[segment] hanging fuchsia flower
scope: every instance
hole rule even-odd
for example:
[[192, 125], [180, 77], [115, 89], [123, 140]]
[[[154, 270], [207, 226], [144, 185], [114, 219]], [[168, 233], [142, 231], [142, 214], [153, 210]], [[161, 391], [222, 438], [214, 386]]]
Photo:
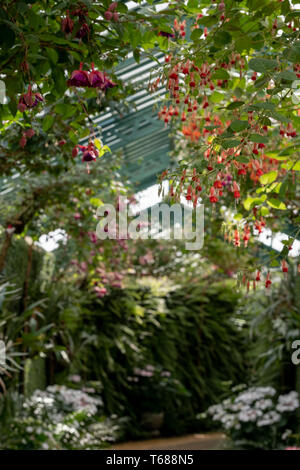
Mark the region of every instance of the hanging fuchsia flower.
[[69, 10], [67, 10], [66, 16], [67, 17], [62, 20], [62, 31], [67, 34], [73, 33], [72, 32], [74, 27], [74, 23], [69, 16]]
[[100, 87], [102, 90], [105, 84], [105, 77], [104, 73], [94, 69], [94, 63], [92, 63], [92, 70], [89, 74], [89, 80], [90, 86], [95, 88]]
[[87, 71], [82, 70], [83, 63], [80, 63], [80, 65], [79, 70], [76, 70], [72, 72], [71, 77], [67, 82], [68, 86], [83, 87], [89, 86], [89, 75]]
[[8, 224], [6, 229], [6, 233], [7, 231], [8, 235], [12, 235], [15, 230], [15, 226], [14, 228], [12, 224]]
[[78, 149], [79, 149], [83, 152], [82, 161], [83, 162], [88, 163], [92, 161], [95, 161], [96, 159], [99, 155], [99, 153], [93, 142], [91, 142], [86, 146], [78, 145], [73, 148], [72, 155], [74, 158], [78, 153]]
[[72, 72], [71, 78], [67, 82], [68, 86], [85, 87], [89, 87], [98, 88], [102, 90], [116, 86], [117, 85], [108, 79], [105, 73], [94, 69], [94, 63], [92, 63], [92, 71], [90, 72], [82, 70], [82, 63], [80, 63], [80, 69]]
[[87, 35], [90, 31], [90, 29], [87, 23], [83, 23], [82, 25], [76, 34], [76, 38], [81, 39]]
[[44, 101], [44, 99], [41, 95], [40, 93], [33, 93], [31, 89], [31, 84], [30, 86], [29, 84], [27, 93], [21, 95], [19, 99], [18, 105], [18, 109], [22, 112], [23, 112], [28, 109], [34, 108], [40, 102]]

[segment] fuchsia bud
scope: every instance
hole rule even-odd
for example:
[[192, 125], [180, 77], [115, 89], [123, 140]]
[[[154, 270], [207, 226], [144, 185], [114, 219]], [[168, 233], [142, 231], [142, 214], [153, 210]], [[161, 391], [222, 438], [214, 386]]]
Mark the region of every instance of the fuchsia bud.
[[24, 148], [27, 142], [26, 136], [23, 134], [19, 141], [19, 143], [20, 147]]
[[34, 130], [30, 128], [31, 129], [27, 129], [24, 133], [27, 138], [30, 138], [34, 136], [35, 135], [35, 131]]
[[104, 14], [105, 19], [109, 21], [113, 18], [113, 13], [110, 11], [106, 11]]
[[117, 2], [113, 2], [109, 5], [108, 9], [109, 11], [113, 11], [114, 10], [117, 8]]
[[66, 18], [63, 18], [61, 28], [62, 26], [62, 31], [67, 34], [68, 34], [72, 33], [74, 25], [74, 23], [69, 16], [69, 11], [67, 10]]
[[78, 148], [76, 145], [72, 150], [72, 156], [73, 158], [77, 156], [78, 154]]

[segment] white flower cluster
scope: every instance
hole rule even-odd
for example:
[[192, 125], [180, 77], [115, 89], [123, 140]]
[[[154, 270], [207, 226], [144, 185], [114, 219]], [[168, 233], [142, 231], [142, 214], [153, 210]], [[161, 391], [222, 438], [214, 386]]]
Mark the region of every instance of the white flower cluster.
[[99, 397], [94, 397], [82, 390], [78, 390], [65, 387], [67, 386], [52, 385], [47, 387], [46, 391], [36, 390], [30, 398], [24, 402], [24, 409], [32, 409], [35, 416], [42, 416], [45, 411], [50, 415], [53, 422], [57, 422], [61, 421], [63, 413], [65, 407], [68, 407], [69, 411], [72, 412], [84, 411], [89, 415], [96, 415], [98, 407], [103, 405], [102, 399]]
[[279, 396], [276, 403], [276, 390], [271, 387], [252, 387], [240, 393], [234, 398], [224, 400], [222, 403], [208, 407], [207, 414], [211, 416], [213, 420], [221, 423], [225, 430], [231, 430], [229, 431], [239, 430], [248, 423], [254, 424], [259, 428], [275, 425], [281, 421], [282, 414], [295, 411], [299, 406], [299, 398], [297, 392], [293, 391], [285, 395]]

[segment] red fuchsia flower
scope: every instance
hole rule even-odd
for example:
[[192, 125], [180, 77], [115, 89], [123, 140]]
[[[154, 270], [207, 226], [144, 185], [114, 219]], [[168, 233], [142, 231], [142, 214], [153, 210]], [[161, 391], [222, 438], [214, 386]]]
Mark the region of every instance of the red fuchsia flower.
[[261, 273], [259, 269], [256, 274], [256, 278], [255, 279], [257, 282], [261, 280]]
[[239, 199], [240, 197], [240, 193], [238, 184], [234, 181], [233, 184], [234, 198]]
[[234, 246], [235, 246], [239, 247], [240, 245], [240, 235], [238, 230], [236, 229], [234, 232]]
[[270, 273], [268, 273], [266, 279], [265, 283], [265, 287], [268, 288], [272, 283], [272, 281], [270, 279]]
[[82, 87], [86, 87], [90, 86], [89, 77], [89, 75], [87, 71], [82, 70], [83, 63], [80, 63], [80, 65], [79, 70], [76, 70], [72, 72], [71, 77], [67, 82], [68, 87], [69, 86]]
[[6, 229], [6, 233], [7, 231], [8, 235], [12, 235], [15, 230], [15, 226], [14, 228], [12, 224], [8, 224]]
[[61, 24], [62, 30], [65, 34], [69, 34], [72, 33], [74, 27], [74, 23], [69, 16], [69, 10], [67, 10], [66, 14], [66, 18], [63, 19]]
[[244, 232], [243, 239], [245, 248], [246, 246], [247, 248], [249, 240], [250, 238], [250, 230], [248, 226], [246, 225], [244, 228]]
[[287, 273], [288, 271], [288, 266], [286, 260], [282, 260], [281, 262], [282, 268], [282, 272]]
[[40, 102], [44, 101], [44, 99], [40, 93], [33, 93], [31, 89], [31, 84], [30, 86], [29, 84], [27, 93], [21, 95], [19, 99], [18, 106], [19, 111], [24, 112], [25, 110], [34, 108]]
[[218, 202], [218, 197], [216, 196], [215, 189], [216, 188], [212, 187], [210, 189], [210, 194], [209, 198], [211, 203], [215, 203]]
[[78, 151], [78, 146], [75, 146], [72, 150], [72, 157], [74, 158], [78, 155], [79, 149]]

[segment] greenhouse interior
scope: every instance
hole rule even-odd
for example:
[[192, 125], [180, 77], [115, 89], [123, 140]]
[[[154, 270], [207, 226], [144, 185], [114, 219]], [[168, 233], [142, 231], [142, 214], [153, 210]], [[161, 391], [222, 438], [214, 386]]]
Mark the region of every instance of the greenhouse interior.
[[109, 455], [127, 455], [122, 451], [169, 451], [156, 464], [180, 463], [178, 451], [213, 451], [300, 450], [300, 28], [300, 0], [137, 0], [133, 1], [53, 0], [2, 0], [0, 7], [0, 103], [1, 125], [0, 156], [0, 450], [17, 451], [103, 450]]

